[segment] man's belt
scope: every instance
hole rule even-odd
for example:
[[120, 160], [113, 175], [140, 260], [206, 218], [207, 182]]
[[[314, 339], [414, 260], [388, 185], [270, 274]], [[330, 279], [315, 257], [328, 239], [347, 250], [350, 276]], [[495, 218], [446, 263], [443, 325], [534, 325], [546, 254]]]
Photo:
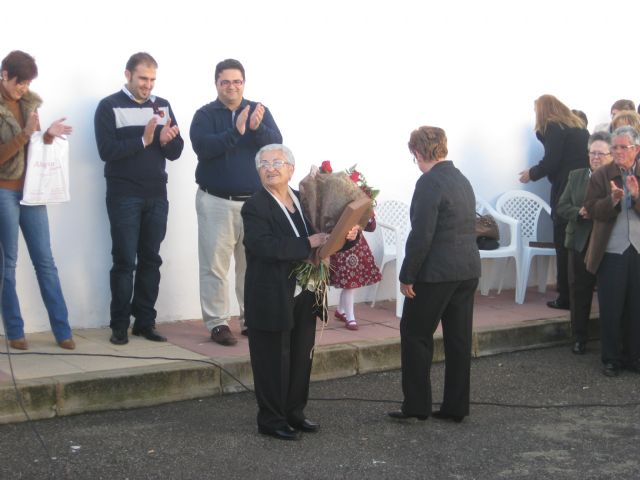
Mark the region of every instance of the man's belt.
[[232, 195], [225, 193], [216, 192], [206, 188], [207, 187], [199, 186], [200, 190], [206, 193], [216, 197], [228, 200], [235, 201], [245, 201], [250, 198], [253, 194], [244, 194]]

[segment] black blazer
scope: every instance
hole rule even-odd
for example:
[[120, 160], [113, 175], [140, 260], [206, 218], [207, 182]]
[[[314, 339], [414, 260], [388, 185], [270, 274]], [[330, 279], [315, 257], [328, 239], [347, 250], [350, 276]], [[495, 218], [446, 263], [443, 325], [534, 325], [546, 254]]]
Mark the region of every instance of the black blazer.
[[480, 260], [475, 231], [475, 198], [473, 190], [467, 178], [449, 161], [440, 161], [417, 181], [410, 208], [411, 228], [406, 244], [404, 261], [399, 275], [401, 283], [462, 281], [480, 277]]
[[552, 218], [555, 223], [566, 223], [565, 219], [556, 214], [557, 204], [566, 186], [570, 171], [577, 169], [589, 167], [588, 148], [589, 131], [583, 128], [569, 127], [553, 122], [548, 124], [544, 135], [536, 133], [538, 139], [543, 143], [545, 152], [543, 159], [529, 170], [530, 179], [536, 181], [546, 176], [551, 184], [550, 200], [549, 204], [552, 210]]
[[[247, 327], [270, 331], [281, 331], [290, 329], [294, 326], [293, 313], [295, 278], [290, 275], [297, 261], [307, 259], [312, 251], [305, 232], [299, 232], [302, 237], [297, 237], [284, 213], [276, 200], [263, 188], [245, 202], [241, 210], [244, 227], [244, 242], [247, 265], [245, 279], [244, 301], [245, 305], [245, 323]], [[310, 233], [314, 233], [310, 222], [304, 218]]]

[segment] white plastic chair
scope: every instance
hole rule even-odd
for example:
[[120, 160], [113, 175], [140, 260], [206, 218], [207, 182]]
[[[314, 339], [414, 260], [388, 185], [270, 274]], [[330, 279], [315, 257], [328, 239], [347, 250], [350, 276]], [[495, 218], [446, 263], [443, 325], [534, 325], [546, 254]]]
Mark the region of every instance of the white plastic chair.
[[[404, 259], [404, 252], [406, 240], [410, 229], [409, 206], [400, 201], [392, 200], [379, 202], [375, 209], [377, 227], [381, 230], [384, 243], [384, 250], [383, 259], [379, 268], [382, 272], [387, 263], [395, 260], [396, 264], [396, 277], [395, 282], [396, 296], [396, 316], [400, 317], [402, 313], [402, 309], [404, 298], [400, 291], [400, 283], [398, 277], [400, 268]], [[375, 287], [373, 297], [372, 306], [374, 308], [380, 282]]]
[[509, 216], [502, 214], [497, 211], [487, 202], [483, 199], [476, 196], [476, 212], [482, 215], [489, 214], [496, 220], [500, 233], [499, 248], [494, 250], [479, 250], [481, 259], [494, 259], [488, 272], [482, 274], [480, 285], [480, 290], [482, 295], [487, 295], [492, 287], [495, 283], [497, 274], [497, 264], [499, 260], [504, 260], [499, 278], [498, 294], [501, 292], [504, 280], [504, 267], [508, 266], [512, 258], [515, 264], [516, 280], [515, 296], [516, 300], [522, 297], [521, 286], [519, 281], [521, 268], [519, 241], [520, 237], [520, 229], [518, 220]]
[[[496, 209], [502, 213], [518, 220], [520, 225], [520, 248], [521, 270], [519, 281], [520, 295], [516, 294], [516, 303], [523, 304], [528, 283], [530, 267], [533, 258], [537, 256], [538, 291], [542, 293], [546, 291], [548, 267], [556, 253], [552, 242], [539, 242], [537, 233], [539, 219], [543, 209], [549, 216], [551, 212], [550, 206], [540, 197], [530, 192], [518, 190], [512, 190], [502, 194], [496, 201]], [[547, 268], [544, 268], [543, 257], [548, 257]]]

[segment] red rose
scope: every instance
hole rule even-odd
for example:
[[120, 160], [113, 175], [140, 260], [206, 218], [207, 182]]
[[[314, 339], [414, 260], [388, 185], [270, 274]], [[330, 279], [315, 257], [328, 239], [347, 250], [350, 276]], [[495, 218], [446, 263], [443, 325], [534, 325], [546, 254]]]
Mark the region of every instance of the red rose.
[[329, 160], [326, 160], [321, 163], [321, 171], [324, 173], [332, 173], [332, 171], [333, 171]]
[[360, 177], [360, 173], [357, 171], [353, 171], [350, 176], [351, 180], [355, 182], [357, 182], [358, 181]]

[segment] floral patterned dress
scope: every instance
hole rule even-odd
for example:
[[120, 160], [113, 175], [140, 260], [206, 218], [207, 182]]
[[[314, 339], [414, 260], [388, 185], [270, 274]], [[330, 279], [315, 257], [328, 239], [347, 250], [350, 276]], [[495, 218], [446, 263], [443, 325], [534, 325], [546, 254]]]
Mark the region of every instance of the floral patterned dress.
[[[358, 243], [349, 250], [338, 252], [330, 257], [330, 263], [331, 267], [330, 276], [330, 285], [338, 288], [353, 289], [374, 284], [378, 282], [382, 279], [382, 275], [376, 264], [372, 253], [364, 236], [360, 235]], [[374, 231], [376, 227], [375, 218], [372, 217], [365, 228], [365, 231]]]

